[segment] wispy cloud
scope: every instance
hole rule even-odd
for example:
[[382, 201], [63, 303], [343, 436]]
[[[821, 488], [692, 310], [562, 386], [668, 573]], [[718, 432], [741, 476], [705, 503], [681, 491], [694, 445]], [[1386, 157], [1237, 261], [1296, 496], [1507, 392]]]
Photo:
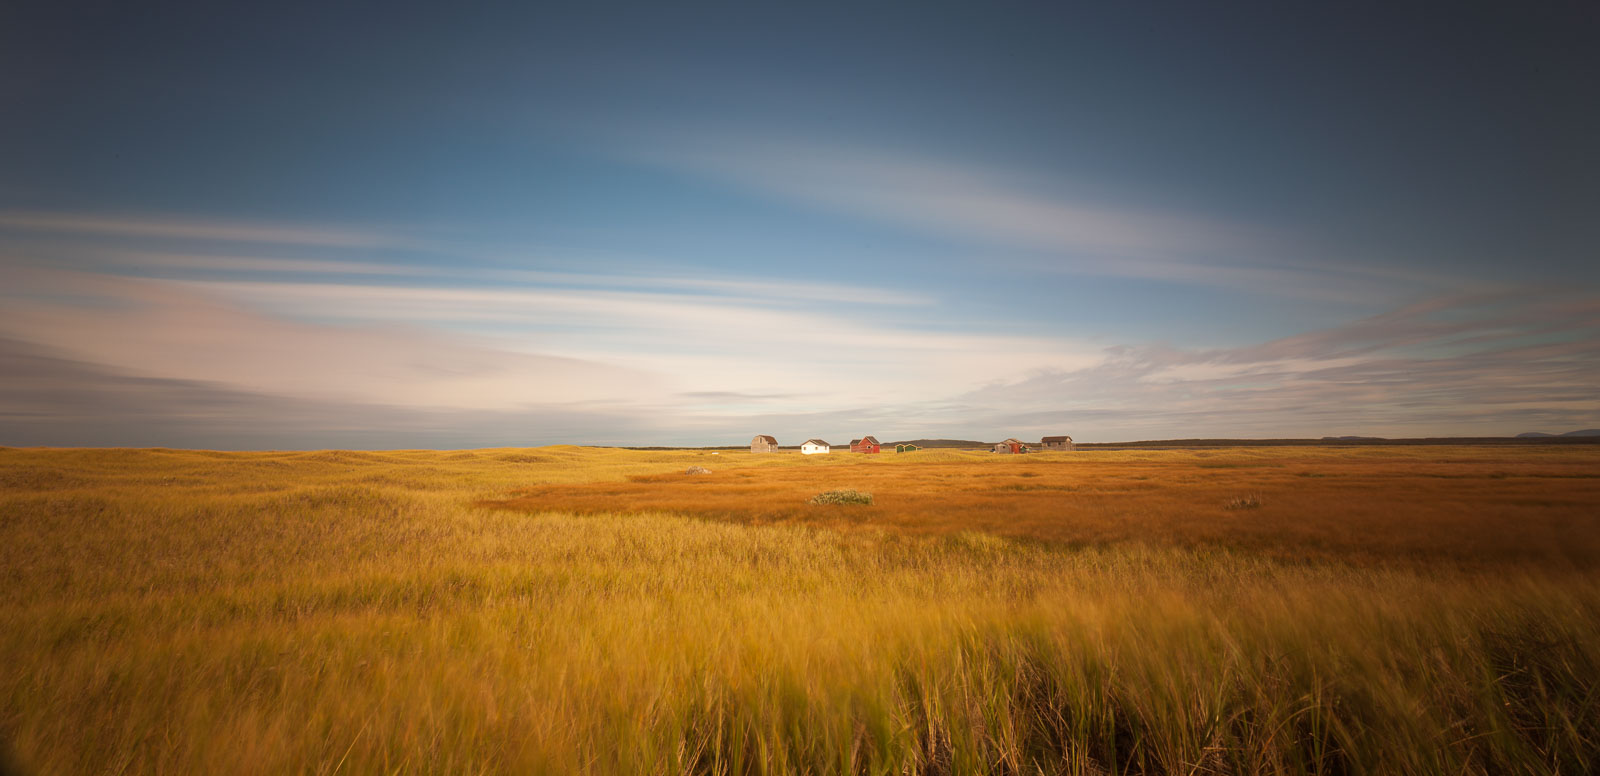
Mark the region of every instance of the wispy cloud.
[[[807, 386], [813, 401], [830, 405], [860, 400], [875, 391], [890, 390], [912, 397], [926, 397], [970, 381], [973, 375], [1047, 366], [1066, 368], [1099, 360], [1097, 348], [1065, 339], [923, 328], [901, 316], [865, 316], [772, 306], [757, 300], [678, 294], [578, 290], [405, 287], [348, 284], [183, 282], [185, 288], [236, 303], [296, 317], [448, 325], [488, 333], [498, 328], [504, 347], [516, 348], [520, 330], [537, 339], [544, 352], [630, 363], [654, 371], [679, 374], [684, 382], [749, 393], [782, 392], [796, 383]], [[876, 376], [870, 387], [855, 376], [858, 370], [871, 370]]]
[[714, 293], [750, 298], [837, 303], [869, 303], [874, 305], [927, 306], [938, 302], [934, 295], [898, 289], [839, 284], [665, 275], [629, 275], [486, 269], [466, 272], [456, 277], [523, 283], [601, 288], [664, 289]]
[[845, 214], [873, 219], [1005, 249], [990, 260], [1013, 270], [1127, 278], [1212, 287], [1235, 288], [1298, 297], [1348, 302], [1393, 298], [1409, 291], [1469, 288], [1474, 282], [1457, 276], [1353, 261], [1308, 258], [1308, 249], [1288, 233], [1211, 216], [1175, 213], [1063, 194], [1060, 186], [1026, 175], [907, 156], [899, 153], [778, 140], [705, 139], [705, 133], [667, 133], [650, 143], [629, 144], [625, 156]]
[[338, 248], [395, 246], [413, 242], [389, 232], [346, 228], [205, 219], [174, 218], [169, 216], [88, 214], [38, 211], [0, 211], [0, 229], [67, 235], [96, 235], [125, 238], [148, 238], [333, 247]]
[[158, 251], [138, 251], [117, 250], [97, 252], [96, 256], [104, 260], [107, 269], [127, 271], [136, 270], [142, 274], [164, 274], [179, 275], [196, 273], [217, 274], [238, 273], [292, 275], [370, 275], [403, 277], [436, 276], [440, 273], [431, 268], [389, 263], [243, 255], [207, 254], [192, 254]]
[[[1049, 338], [930, 330], [891, 316], [850, 316], [838, 303], [823, 310], [748, 296], [571, 288], [383, 285], [315, 275], [292, 282], [255, 279], [206, 280], [143, 277], [13, 266], [4, 269], [7, 303], [0, 315], [0, 333], [129, 374], [207, 382], [276, 395], [368, 401], [395, 405], [481, 408], [578, 401], [679, 405], [685, 414], [714, 409], [706, 398], [719, 392], [732, 396], [804, 395], [797, 399], [817, 408], [853, 405], [884, 389], [922, 398], [971, 384], [973, 375], [1046, 365], [1066, 369], [1100, 358], [1091, 347]], [[720, 404], [726, 411], [749, 411], [751, 401], [731, 398]], [[863, 369], [880, 375], [869, 385], [858, 378]], [[777, 285], [753, 290], [783, 294]]]
[[[479, 257], [476, 250], [453, 256], [448, 265], [219, 252], [195, 253], [179, 249], [147, 250], [113, 246], [78, 246], [71, 252], [81, 269], [133, 275], [178, 278], [212, 278], [234, 275], [294, 277], [324, 280], [324, 276], [368, 276], [415, 280], [435, 284], [446, 281], [459, 286], [629, 289], [652, 292], [677, 291], [798, 303], [817, 302], [835, 304], [861, 303], [898, 306], [928, 306], [939, 301], [934, 295], [907, 290], [845, 284], [763, 279], [705, 272], [688, 267], [644, 273], [621, 271], [602, 273], [510, 268], [498, 256]], [[16, 261], [15, 256], [0, 255], [0, 261]], [[657, 266], [661, 262], [638, 262]]]
[[1600, 309], [1588, 298], [1528, 294], [1439, 298], [1335, 328], [1244, 347], [1195, 351], [1153, 346], [1114, 348], [1105, 362], [1084, 370], [1044, 372], [1020, 381], [1000, 381], [962, 396], [959, 402], [1036, 429], [1071, 424], [1102, 438], [1348, 434], [1399, 435], [1511, 434], [1542, 427], [1573, 428], [1595, 426], [1600, 414]]
[[671, 443], [682, 429], [664, 427], [657, 413], [591, 404], [528, 404], [512, 409], [475, 409], [399, 406], [361, 401], [288, 397], [206, 382], [129, 374], [33, 344], [0, 338], [0, 444], [64, 446], [156, 446], [224, 449], [409, 448], [454, 448], [534, 445], [578, 441], [595, 444]]
[[1259, 247], [1271, 237], [1266, 232], [1201, 218], [1076, 202], [1036, 193], [1022, 176], [882, 152], [783, 142], [766, 143], [719, 140], [713, 145], [680, 145], [650, 159], [825, 207], [884, 218], [1001, 243], [1052, 250], [1094, 252], [1126, 257], [1171, 254], [1191, 251], [1232, 252]]
[[[173, 245], [156, 248], [105, 245], [67, 250], [69, 270], [30, 260], [27, 242], [0, 255], [7, 305], [0, 313], [0, 335], [47, 346], [58, 353], [128, 374], [196, 381], [282, 396], [369, 401], [394, 405], [480, 408], [572, 401], [654, 403], [692, 413], [715, 410], [707, 397], [722, 391], [726, 411], [750, 411], [747, 396], [793, 394], [796, 384], [816, 407], [849, 406], [881, 387], [925, 396], [966, 384], [971, 375], [1044, 363], [1063, 369], [1097, 357], [1091, 349], [1049, 338], [978, 332], [954, 333], [931, 295], [853, 285], [728, 276], [547, 271], [486, 263], [447, 266], [336, 258], [281, 256], [235, 251], [187, 251], [181, 233], [202, 236], [233, 232], [188, 223], [190, 230], [148, 229]], [[852, 375], [863, 368], [881, 372], [880, 386], [868, 387]], [[62, 218], [39, 221], [75, 225], [95, 219]], [[885, 308], [927, 309], [914, 315], [889, 314]]]
[[27, 289], [27, 298], [12, 296], [0, 313], [0, 334], [126, 374], [202, 382], [273, 395], [420, 407], [505, 408], [523, 405], [647, 398], [662, 392], [663, 377], [605, 362], [496, 348], [474, 338], [412, 326], [374, 325], [370, 322], [328, 325], [267, 315], [166, 282], [42, 270], [6, 272], [9, 285]]

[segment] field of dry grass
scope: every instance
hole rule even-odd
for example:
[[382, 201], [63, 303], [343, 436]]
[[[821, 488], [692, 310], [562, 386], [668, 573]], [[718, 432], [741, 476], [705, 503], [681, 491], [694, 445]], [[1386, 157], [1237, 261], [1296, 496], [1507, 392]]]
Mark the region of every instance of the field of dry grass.
[[[1600, 450], [1465, 448], [1234, 450], [1052, 454], [1013, 458], [947, 451], [873, 457], [723, 454], [541, 448], [528, 450], [272, 453], [0, 449], [0, 738], [13, 769], [41, 773], [1587, 773], [1600, 768]], [[839, 487], [873, 492], [873, 506], [807, 505], [811, 495]]]
[[[529, 511], [671, 513], [757, 524], [788, 523], [884, 527], [923, 533], [972, 531], [1079, 546], [1126, 542], [1239, 550], [1286, 559], [1316, 558], [1356, 562], [1453, 561], [1459, 564], [1538, 563], [1548, 567], [1593, 566], [1600, 561], [1600, 523], [1595, 514], [1600, 495], [1595, 456], [1552, 450], [1506, 451], [1469, 447], [1445, 451], [1270, 449], [1154, 453], [1052, 453], [1013, 457], [948, 451], [801, 459], [789, 466], [736, 469], [707, 476], [635, 475], [625, 481], [531, 486], [509, 500], [484, 503]], [[820, 507], [806, 503], [811, 496], [836, 486], [874, 493], [873, 506]]]

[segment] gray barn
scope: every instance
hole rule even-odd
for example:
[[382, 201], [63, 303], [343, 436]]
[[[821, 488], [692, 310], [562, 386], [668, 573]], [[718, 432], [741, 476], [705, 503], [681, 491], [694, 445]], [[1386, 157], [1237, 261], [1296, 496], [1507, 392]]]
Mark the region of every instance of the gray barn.
[[757, 435], [752, 439], [751, 446], [751, 453], [766, 453], [777, 452], [778, 448], [778, 444], [775, 438], [769, 435]]
[[1043, 437], [1040, 445], [1043, 450], [1075, 450], [1075, 446], [1071, 437], [1063, 435], [1064, 436], [1049, 436]]

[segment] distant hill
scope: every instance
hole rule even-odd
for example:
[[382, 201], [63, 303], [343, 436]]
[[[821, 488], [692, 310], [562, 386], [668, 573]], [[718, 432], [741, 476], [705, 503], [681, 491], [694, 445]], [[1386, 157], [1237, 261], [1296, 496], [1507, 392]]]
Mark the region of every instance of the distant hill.
[[1558, 434], [1554, 434], [1541, 432], [1527, 432], [1518, 434], [1516, 438], [1541, 438], [1564, 437], [1593, 437], [1600, 436], [1600, 429], [1585, 429]]
[[969, 440], [941, 439], [916, 439], [891, 442], [882, 442], [881, 447], [890, 448], [898, 444], [913, 444], [923, 448], [981, 448], [992, 447], [993, 443]]
[[1366, 446], [1465, 445], [1585, 445], [1600, 444], [1600, 434], [1589, 433], [1554, 435], [1544, 434], [1513, 437], [1378, 438], [1354, 438], [1332, 437], [1317, 439], [1186, 439], [1101, 443], [1076, 443], [1079, 450], [1156, 449], [1189, 449], [1219, 447]]

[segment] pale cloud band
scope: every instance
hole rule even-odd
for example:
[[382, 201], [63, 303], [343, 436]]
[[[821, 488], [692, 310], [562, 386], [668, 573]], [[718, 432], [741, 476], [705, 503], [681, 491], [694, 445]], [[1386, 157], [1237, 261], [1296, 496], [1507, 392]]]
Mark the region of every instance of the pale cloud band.
[[[735, 441], [756, 429], [789, 438], [859, 435], [989, 437], [1066, 432], [1084, 440], [1168, 436], [1500, 434], [1591, 426], [1600, 415], [1600, 304], [1589, 296], [1526, 292], [1441, 296], [1348, 324], [1243, 347], [1200, 349], [1097, 342], [995, 327], [918, 292], [752, 278], [551, 272], [482, 265], [457, 271], [343, 257], [333, 244], [322, 258], [283, 258], [180, 250], [186, 242], [329, 239], [324, 231], [161, 221], [145, 230], [118, 220], [34, 216], [22, 227], [121, 233], [179, 244], [129, 251], [70, 269], [45, 266], [14, 244], [0, 263], [0, 331], [8, 367], [0, 384], [0, 444], [150, 444], [211, 446], [457, 446], [559, 442], [693, 444]], [[892, 299], [884, 311], [853, 304], [860, 299]]]

